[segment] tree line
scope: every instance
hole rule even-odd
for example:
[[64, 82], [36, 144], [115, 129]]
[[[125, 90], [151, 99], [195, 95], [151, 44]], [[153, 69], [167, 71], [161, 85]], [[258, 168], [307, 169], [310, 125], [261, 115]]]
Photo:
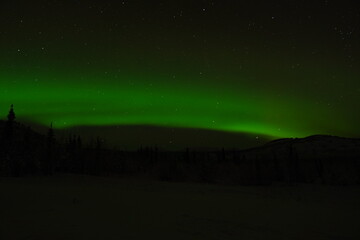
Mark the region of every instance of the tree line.
[[156, 147], [142, 146], [136, 151], [126, 151], [104, 148], [103, 139], [99, 138], [85, 145], [80, 135], [70, 135], [64, 140], [60, 142], [56, 138], [55, 132], [51, 124], [46, 135], [39, 134], [28, 127], [17, 122], [13, 104], [11, 105], [6, 121], [0, 121], [0, 176], [17, 177], [32, 175], [43, 175], [48, 176], [57, 173], [65, 173], [99, 175], [140, 175], [167, 181], [190, 181], [214, 183], [251, 185], [256, 184], [270, 184], [274, 182], [282, 182], [291, 183], [306, 182], [310, 183], [318, 181], [331, 184], [360, 184], [360, 163], [359, 158], [340, 156], [342, 157], [322, 157], [315, 151], [307, 158], [301, 157], [295, 143], [291, 141], [277, 148], [273, 147], [251, 150], [229, 150], [221, 149], [217, 151], [195, 151], [188, 148], [183, 151], [173, 152], [160, 150]]

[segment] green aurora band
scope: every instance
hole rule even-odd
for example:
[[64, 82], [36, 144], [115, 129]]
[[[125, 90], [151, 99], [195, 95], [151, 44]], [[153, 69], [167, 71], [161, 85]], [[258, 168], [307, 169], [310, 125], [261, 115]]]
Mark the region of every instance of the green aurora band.
[[[204, 86], [198, 81], [196, 85], [190, 84], [186, 76], [178, 77], [176, 82], [166, 83], [166, 77], [132, 74], [116, 77], [121, 79], [121, 83], [115, 84], [105, 78], [101, 81], [101, 76], [94, 76], [79, 80], [75, 75], [73, 80], [67, 76], [59, 74], [45, 74], [41, 77], [29, 74], [0, 74], [0, 104], [5, 114], [9, 104], [14, 104], [18, 119], [31, 121], [48, 126], [52, 121], [55, 128], [64, 128], [76, 126], [133, 125], [149, 125], [171, 127], [197, 128], [264, 135], [274, 138], [285, 137], [302, 137], [314, 134], [338, 134], [351, 133], [352, 127], [346, 124], [345, 120], [320, 106], [316, 108], [313, 102], [289, 96], [276, 97], [269, 93], [256, 91], [252, 92], [250, 86], [235, 90], [229, 86]], [[324, 119], [333, 119], [325, 122]]]
[[53, 126], [59, 129], [81, 126], [146, 125], [174, 128], [196, 128], [241, 133], [267, 138], [302, 137], [317, 134], [326, 134], [360, 138], [360, 72], [359, 17], [356, 4], [329, 3], [322, 1], [308, 3], [302, 2], [286, 1], [282, 4], [275, 4], [271, 1], [196, 1], [89, 1], [42, 1], [36, 4], [31, 1], [4, 1], [0, 9], [0, 114], [4, 120], [10, 105], [14, 104], [18, 121], [35, 125]]

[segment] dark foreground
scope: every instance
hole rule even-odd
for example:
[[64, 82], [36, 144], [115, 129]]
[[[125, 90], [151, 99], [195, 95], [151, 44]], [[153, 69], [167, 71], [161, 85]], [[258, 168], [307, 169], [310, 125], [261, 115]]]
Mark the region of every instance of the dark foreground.
[[96, 177], [73, 175], [60, 175], [51, 177], [9, 178], [0, 178], [0, 240], [17, 239], [175, 239], [315, 239], [360, 239], [360, 186], [332, 186], [310, 185], [284, 186], [280, 185], [255, 187], [210, 185], [187, 183], [170, 183], [135, 179]]

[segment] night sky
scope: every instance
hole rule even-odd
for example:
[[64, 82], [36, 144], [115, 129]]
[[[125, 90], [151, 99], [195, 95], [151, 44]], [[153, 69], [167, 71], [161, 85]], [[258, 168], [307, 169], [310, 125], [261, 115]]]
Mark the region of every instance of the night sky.
[[53, 122], [56, 129], [78, 126], [145, 125], [165, 127], [195, 128], [269, 136], [273, 138], [290, 137], [302, 137], [315, 134], [327, 134], [351, 137], [360, 137], [360, 60], [360, 10], [355, 1], [288, 1], [221, 1], [149, 1], [75, 1], [20, 1], [12, 0], [0, 2], [0, 106], [4, 119], [11, 103], [15, 104], [16, 118], [47, 125]]

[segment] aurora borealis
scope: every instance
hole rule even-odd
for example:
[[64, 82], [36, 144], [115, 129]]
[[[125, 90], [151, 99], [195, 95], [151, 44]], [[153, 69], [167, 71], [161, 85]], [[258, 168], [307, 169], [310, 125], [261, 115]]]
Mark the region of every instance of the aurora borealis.
[[76, 126], [149, 125], [172, 127], [196, 128], [266, 135], [276, 138], [283, 137], [302, 137], [314, 134], [328, 134], [355, 137], [360, 137], [360, 123], [359, 24], [360, 16], [352, 2], [342, 1], [320, 1], [313, 3], [306, 1], [255, 1], [250, 2], [226, 1], [77, 1], [69, 3], [54, 1], [9, 1], [0, 5], [1, 28], [0, 33], [0, 106], [5, 117], [9, 104], [14, 104], [18, 118], [46, 125], [52, 122], [57, 129]]

